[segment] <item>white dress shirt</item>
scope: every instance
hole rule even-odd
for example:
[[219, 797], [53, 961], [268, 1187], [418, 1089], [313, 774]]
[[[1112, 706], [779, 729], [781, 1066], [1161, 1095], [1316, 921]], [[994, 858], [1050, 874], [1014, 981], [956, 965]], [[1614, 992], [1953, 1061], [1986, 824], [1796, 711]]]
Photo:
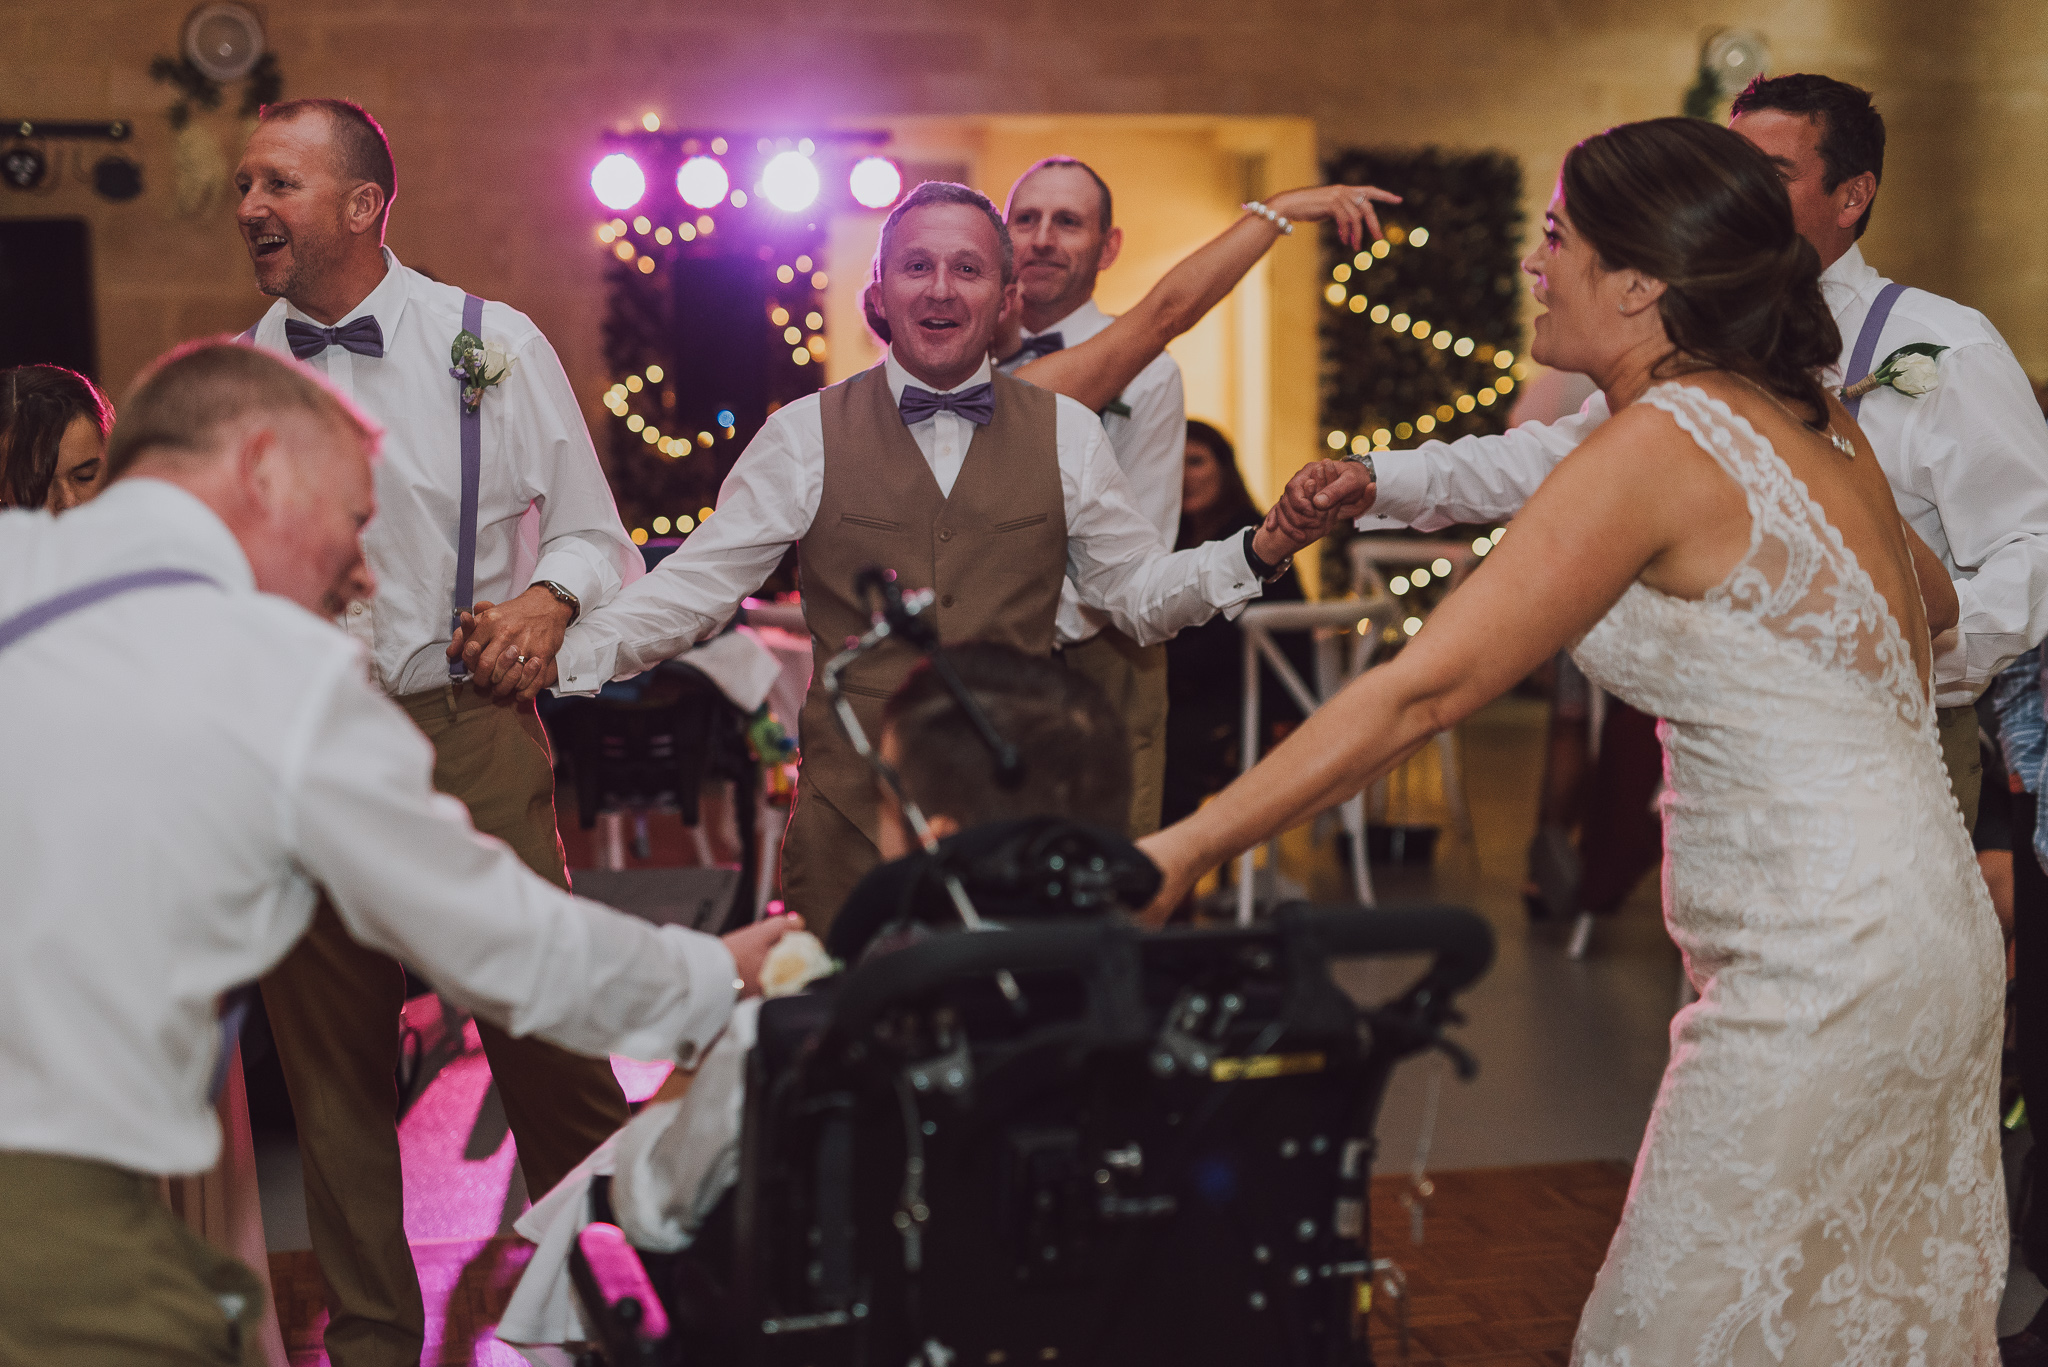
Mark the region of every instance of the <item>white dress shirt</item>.
[[[308, 362], [386, 430], [375, 484], [379, 511], [364, 540], [379, 587], [374, 603], [352, 603], [342, 624], [369, 648], [378, 683], [395, 696], [444, 686], [456, 574], [461, 478], [458, 383], [450, 374], [450, 349], [462, 326], [464, 292], [405, 267], [387, 250], [384, 280], [337, 325], [374, 315], [384, 335], [385, 356], [373, 359], [332, 344]], [[550, 343], [526, 316], [500, 302], [483, 304], [483, 340], [501, 345], [516, 361], [506, 382], [486, 390], [481, 405], [481, 462], [474, 599], [503, 602], [541, 580], [553, 580], [577, 596], [584, 613], [601, 606], [644, 571], [644, 561], [623, 527], [569, 382]], [[280, 299], [257, 325], [255, 344], [288, 356], [285, 321], [316, 322]]]
[[[1892, 486], [1901, 514], [1942, 561], [1954, 580], [1962, 611], [1957, 632], [1943, 637], [1933, 672], [1938, 706], [1971, 704], [2003, 666], [2048, 635], [2048, 429], [2025, 373], [1991, 323], [1978, 311], [1914, 288], [1898, 298], [1872, 354], [1873, 370], [1901, 345], [1926, 341], [1951, 348], [1938, 358], [1939, 387], [1916, 399], [1883, 386], [1865, 397], [1857, 418]], [[1358, 521], [1361, 531], [1400, 524], [1425, 529], [1511, 517], [1553, 467], [1610, 416], [1604, 395], [1596, 393], [1579, 413], [1554, 424], [1527, 424], [1506, 433], [1427, 443], [1411, 451], [1377, 453], [1378, 491], [1372, 515]], [[1871, 305], [1887, 282], [1854, 246], [1821, 274], [1823, 293], [1842, 333], [1843, 357], [1822, 379], [1837, 387]]]
[[[573, 625], [558, 658], [559, 693], [592, 693], [610, 678], [631, 676], [679, 654], [723, 624], [810, 528], [821, 501], [825, 457], [820, 395], [813, 393], [776, 411], [742, 453], [722, 486], [716, 511], [673, 553], [605, 608]], [[1264, 590], [1245, 559], [1242, 535], [1173, 553], [1138, 508], [1098, 417], [1070, 398], [1057, 398], [1057, 455], [1067, 519], [1067, 575], [1083, 603], [1103, 611], [1118, 628], [1143, 645], [1163, 640], [1222, 611], [1231, 616]], [[973, 422], [943, 410], [908, 428], [942, 492], [950, 495], [974, 432]], [[884, 359], [886, 380], [897, 401], [911, 378], [889, 352]], [[959, 390], [990, 381], [987, 361]]]
[[[1164, 545], [1173, 547], [1178, 535], [1185, 464], [1186, 414], [1182, 376], [1176, 361], [1164, 351], [1140, 372], [1119, 398], [1130, 414], [1111, 412], [1102, 417], [1103, 426], [1128, 483], [1133, 504], [1157, 530]], [[1056, 638], [1062, 646], [1089, 640], [1110, 622], [1107, 614], [1084, 606], [1071, 582], [1064, 584], [1056, 622]], [[1059, 332], [1064, 348], [1071, 348], [1103, 332], [1114, 319], [1090, 300], [1063, 318], [1024, 339]]]
[[257, 592], [240, 545], [206, 505], [170, 483], [131, 477], [61, 519], [23, 510], [0, 514], [0, 619], [61, 591], [116, 573], [163, 567], [199, 571], [221, 584], [145, 589], [93, 605], [22, 638], [0, 657], [8, 684], [0, 734], [10, 780], [0, 786], [0, 1149], [73, 1155], [158, 1174], [202, 1172], [215, 1162], [221, 1136], [207, 1093], [220, 1039], [216, 1013], [220, 994], [273, 968], [309, 926], [318, 884], [358, 942], [416, 967], [476, 1015], [585, 1053], [694, 1060], [724, 1026], [733, 1005], [734, 960], [717, 938], [645, 923], [563, 893], [529, 871], [504, 844], [476, 833], [462, 804], [431, 787], [432, 749], [404, 713], [368, 682], [359, 644], [290, 601]]

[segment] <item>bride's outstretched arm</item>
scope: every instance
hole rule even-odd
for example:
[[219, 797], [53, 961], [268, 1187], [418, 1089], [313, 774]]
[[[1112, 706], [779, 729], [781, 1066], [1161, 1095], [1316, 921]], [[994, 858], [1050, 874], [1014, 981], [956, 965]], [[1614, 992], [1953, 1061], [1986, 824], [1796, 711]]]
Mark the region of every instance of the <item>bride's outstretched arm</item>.
[[1946, 567], [1908, 522], [1902, 518], [1900, 525], [1906, 539], [1921, 597], [1930, 638], [1938, 637], [1958, 624], [1960, 619], [1959, 597]]
[[[1035, 385], [1073, 397], [1094, 411], [1111, 403], [1172, 340], [1191, 328], [1231, 291], [1282, 234], [1267, 219], [1247, 211], [1234, 225], [1174, 266], [1135, 307], [1118, 317], [1107, 329], [1085, 342], [1034, 360], [1015, 373]], [[1265, 202], [1274, 212], [1295, 222], [1334, 221], [1343, 240], [1356, 251], [1369, 231], [1373, 238], [1383, 236], [1373, 204], [1400, 202], [1400, 196], [1369, 186], [1329, 186], [1283, 192]], [[997, 344], [1000, 353], [1014, 352], [1017, 342], [1014, 319], [1005, 319], [1005, 338]]]
[[[1734, 493], [1732, 516], [1742, 539], [1727, 548], [1730, 561], [1746, 546], [1747, 512], [1729, 482], [1678, 457], [1666, 458], [1675, 429], [1628, 413], [1560, 464], [1479, 569], [1438, 607], [1426, 626], [1391, 663], [1368, 670], [1312, 715], [1269, 755], [1192, 816], [1139, 843], [1167, 875], [1147, 918], [1158, 924], [1207, 870], [1357, 792], [1431, 739], [1504, 691], [1597, 622], [1644, 569], [1676, 543], [1683, 518], [1698, 515], [1701, 499]], [[1719, 575], [1702, 577], [1701, 591]]]

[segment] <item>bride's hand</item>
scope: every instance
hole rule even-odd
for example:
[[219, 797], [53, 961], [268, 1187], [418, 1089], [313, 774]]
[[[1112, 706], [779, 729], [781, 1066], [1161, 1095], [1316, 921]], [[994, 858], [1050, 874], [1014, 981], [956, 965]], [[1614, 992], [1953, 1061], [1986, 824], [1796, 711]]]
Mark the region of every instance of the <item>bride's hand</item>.
[[1377, 203], [1390, 204], [1402, 202], [1402, 196], [1371, 186], [1332, 185], [1285, 191], [1264, 201], [1267, 207], [1283, 217], [1296, 222], [1334, 221], [1343, 241], [1354, 250], [1361, 248], [1367, 229], [1375, 240], [1384, 236], [1373, 205]]
[[1137, 918], [1149, 929], [1161, 929], [1173, 911], [1190, 893], [1204, 870], [1196, 865], [1177, 824], [1136, 841], [1139, 849], [1155, 862], [1165, 876], [1160, 891], [1153, 901]]

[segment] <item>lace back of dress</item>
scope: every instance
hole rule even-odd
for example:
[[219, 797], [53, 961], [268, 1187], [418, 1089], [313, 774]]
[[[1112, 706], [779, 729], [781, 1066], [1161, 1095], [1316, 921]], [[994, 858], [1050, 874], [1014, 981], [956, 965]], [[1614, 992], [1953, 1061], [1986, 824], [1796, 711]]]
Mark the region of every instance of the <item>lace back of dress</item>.
[[1902, 718], [1914, 726], [1931, 723], [1931, 708], [1911, 652], [1879, 591], [1813, 497], [1764, 437], [1723, 402], [1689, 386], [1667, 382], [1648, 391], [1643, 400], [1670, 414], [1745, 492], [1752, 520], [1750, 548], [1724, 581], [1707, 595], [1705, 602], [1753, 621], [1824, 668], [1839, 669], [1865, 679], [1893, 699]]

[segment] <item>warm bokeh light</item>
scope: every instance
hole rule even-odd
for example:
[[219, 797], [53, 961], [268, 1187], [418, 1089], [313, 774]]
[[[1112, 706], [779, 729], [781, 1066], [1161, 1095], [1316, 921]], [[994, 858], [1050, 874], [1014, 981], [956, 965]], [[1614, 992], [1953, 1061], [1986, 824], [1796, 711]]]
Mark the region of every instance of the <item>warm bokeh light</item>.
[[683, 201], [696, 209], [710, 209], [724, 200], [730, 188], [728, 175], [722, 164], [713, 157], [700, 155], [686, 160], [678, 170], [676, 178], [677, 191]]
[[760, 188], [774, 206], [783, 211], [793, 213], [808, 208], [817, 198], [820, 186], [818, 171], [814, 163], [802, 153], [793, 150], [777, 153], [762, 170]]
[[616, 211], [623, 211], [638, 203], [646, 189], [645, 176], [638, 164], [630, 157], [621, 153], [613, 153], [601, 159], [592, 172], [591, 183], [594, 193], [605, 206]]
[[892, 206], [900, 195], [902, 188], [902, 175], [895, 162], [887, 158], [873, 156], [862, 159], [855, 164], [849, 175], [849, 188], [856, 201], [863, 206], [872, 209], [883, 209]]

